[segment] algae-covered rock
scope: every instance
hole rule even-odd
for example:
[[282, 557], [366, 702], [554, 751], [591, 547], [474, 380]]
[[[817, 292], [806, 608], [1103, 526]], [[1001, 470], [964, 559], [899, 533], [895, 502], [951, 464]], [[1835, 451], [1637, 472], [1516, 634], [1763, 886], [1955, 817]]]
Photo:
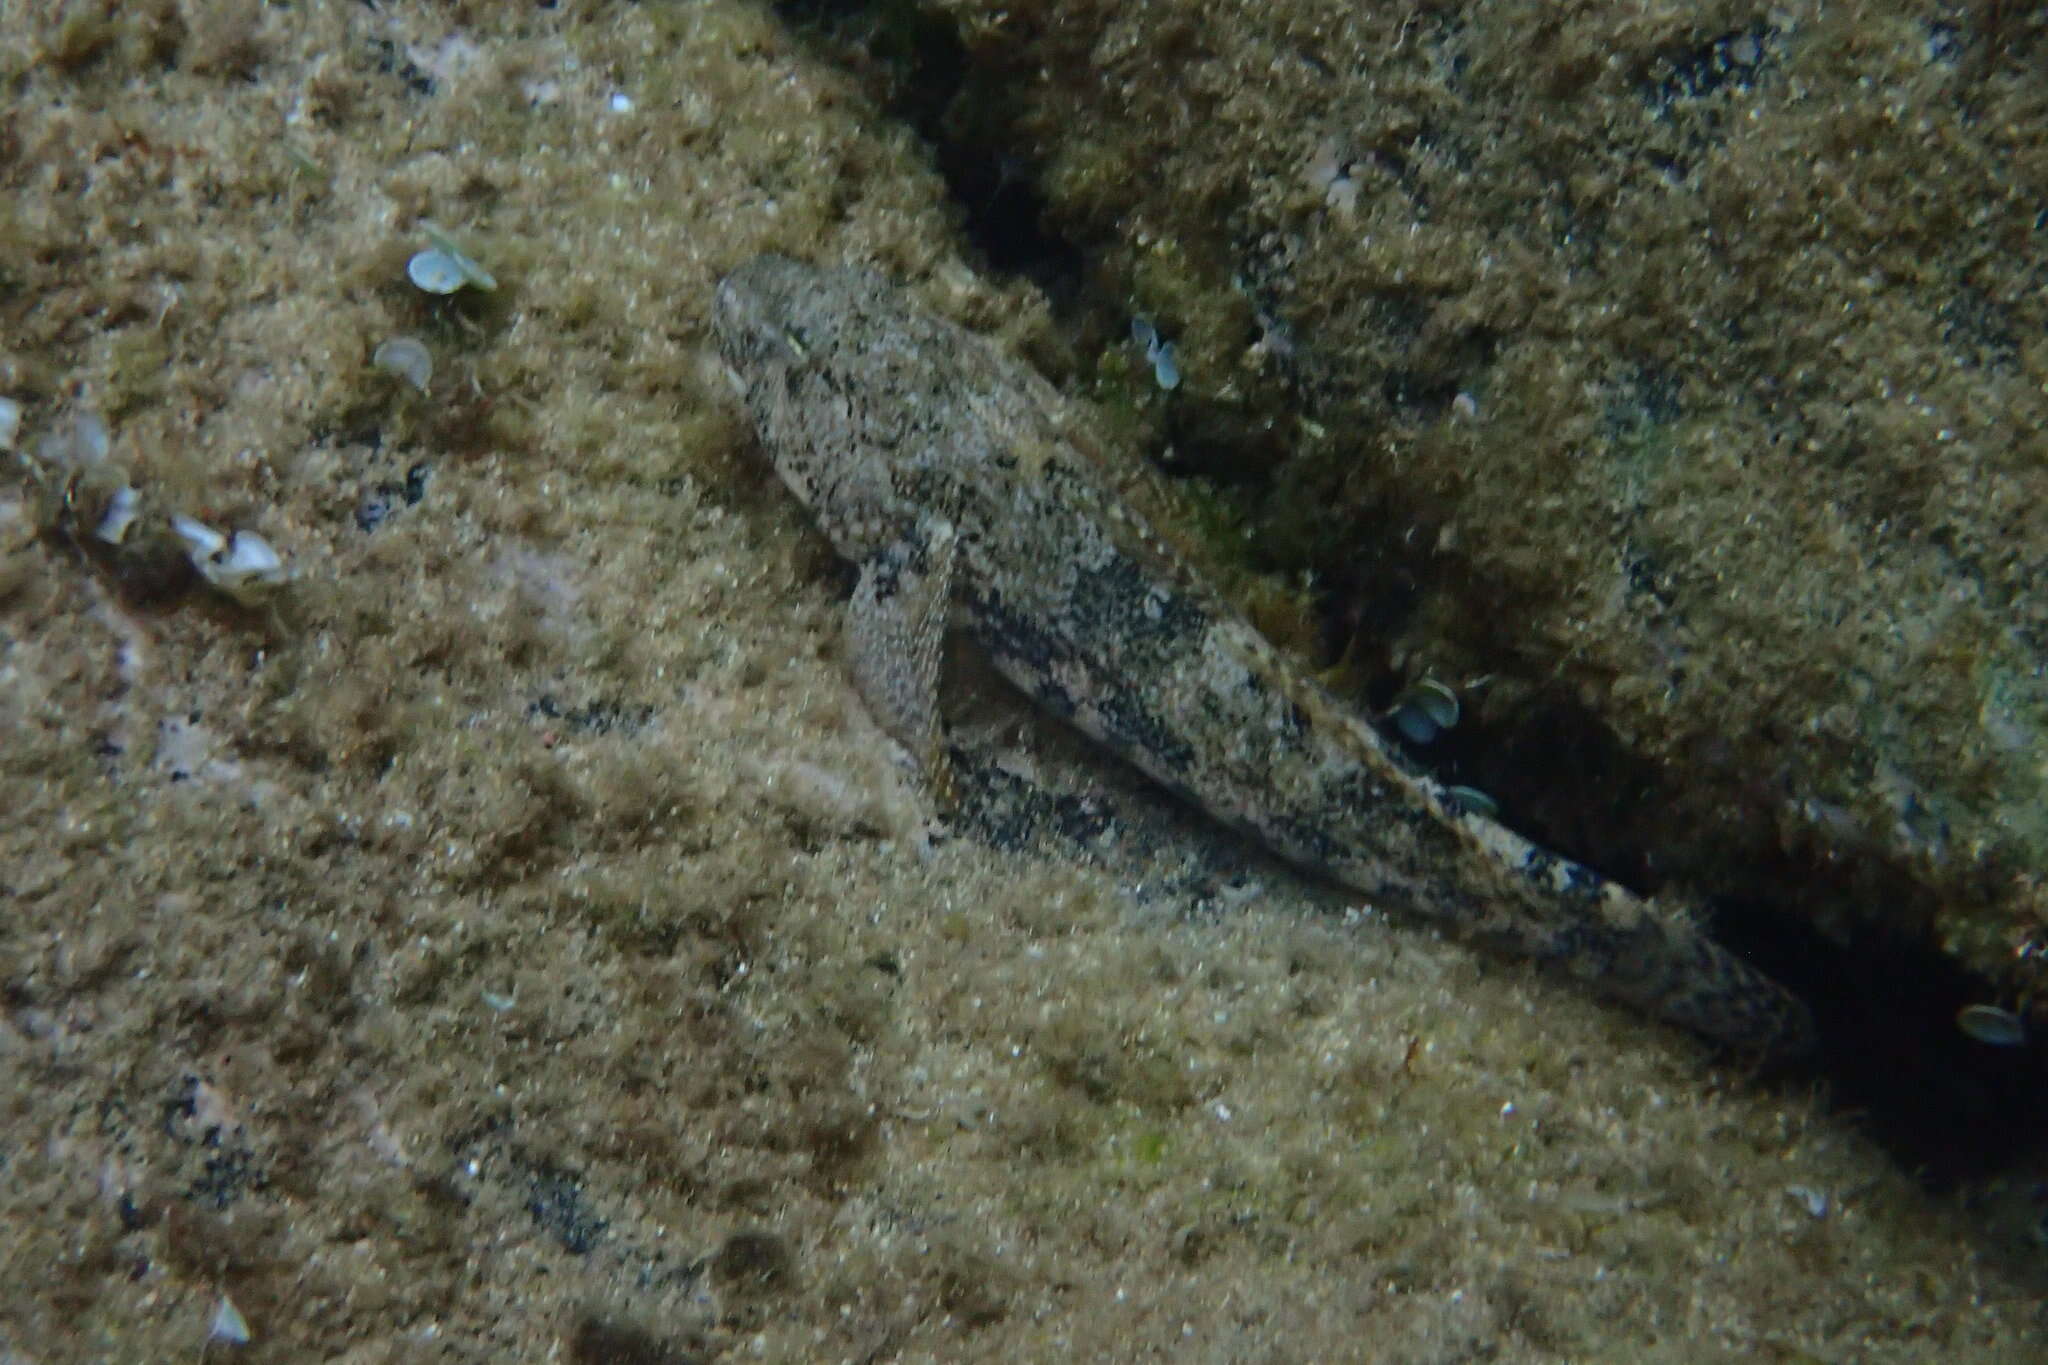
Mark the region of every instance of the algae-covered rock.
[[[2031, 589], [2048, 557], [2048, 345], [2040, 212], [2048, 197], [2048, 92], [2038, 79], [2037, 19], [1873, 5], [1363, 6], [1339, 1], [1045, 5], [937, 0], [963, 34], [978, 129], [996, 123], [1047, 196], [1049, 222], [1178, 347], [1181, 412], [1244, 407], [1287, 441], [1203, 452], [1203, 467], [1235, 485], [1271, 570], [1315, 573], [1347, 638], [1332, 642], [1389, 690], [1424, 673], [1465, 682], [1481, 736], [1464, 777], [1503, 798], [1503, 814], [1651, 881], [1676, 879], [1768, 900], [1836, 935], [1924, 936], [2026, 1000], [2038, 989], [2048, 831], [2046, 608]], [[1589, 743], [1602, 757], [1571, 815], [1545, 805], [1562, 772], [1587, 768]]]

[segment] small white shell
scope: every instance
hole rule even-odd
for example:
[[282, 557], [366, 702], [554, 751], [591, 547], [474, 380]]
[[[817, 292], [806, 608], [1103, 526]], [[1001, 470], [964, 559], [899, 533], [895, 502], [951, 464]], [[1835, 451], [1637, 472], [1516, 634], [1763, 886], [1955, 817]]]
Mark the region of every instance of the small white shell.
[[373, 365], [405, 380], [423, 394], [427, 392], [432, 377], [433, 367], [432, 357], [426, 346], [415, 338], [403, 336], [389, 339], [379, 344], [372, 356]]
[[1460, 718], [1461, 710], [1456, 693], [1446, 685], [1432, 678], [1423, 677], [1403, 689], [1387, 713], [1395, 726], [1406, 739], [1417, 744], [1428, 744], [1441, 732], [1453, 728]]
[[421, 227], [434, 249], [443, 255], [462, 275], [465, 283], [485, 291], [496, 290], [497, 280], [446, 234], [431, 222], [422, 222]]
[[1181, 379], [1173, 343], [1161, 342], [1156, 347], [1148, 348], [1147, 355], [1153, 366], [1156, 384], [1163, 390], [1172, 391], [1179, 386]]
[[19, 432], [22, 409], [19, 401], [9, 398], [0, 398], [0, 451], [8, 451], [14, 448]]
[[227, 1295], [222, 1295], [218, 1302], [209, 1322], [208, 1335], [209, 1340], [224, 1342], [230, 1345], [239, 1346], [248, 1344], [251, 1339], [251, 1333], [245, 1318]]
[[260, 591], [284, 583], [289, 576], [279, 555], [263, 538], [253, 532], [238, 530], [230, 538], [190, 517], [174, 514], [171, 518], [172, 529], [186, 545], [188, 559], [211, 586], [238, 598], [254, 595]]
[[231, 593], [280, 584], [286, 577], [281, 557], [267, 542], [253, 532], [238, 530], [233, 534], [225, 553], [199, 566], [203, 575], [216, 586]]
[[1489, 820], [1497, 818], [1499, 811], [1498, 803], [1483, 791], [1469, 786], [1454, 785], [1443, 788], [1443, 794], [1447, 804], [1455, 813], [1476, 815]]
[[1976, 1041], [1990, 1046], [2011, 1047], [2025, 1046], [2027, 1039], [2023, 1020], [2013, 1012], [1992, 1005], [1974, 1004], [1959, 1009], [1956, 1018], [1957, 1026], [1965, 1035]]
[[1178, 387], [1181, 377], [1177, 365], [1173, 344], [1163, 339], [1152, 322], [1141, 316], [1133, 316], [1130, 325], [1130, 334], [1132, 341], [1143, 348], [1147, 361], [1152, 365], [1156, 383], [1163, 390], [1170, 391]]
[[173, 532], [186, 544], [188, 557], [203, 571], [203, 561], [210, 559], [226, 546], [227, 540], [221, 533], [195, 519], [179, 514], [173, 514], [170, 519]]
[[1827, 1218], [1833, 1204], [1825, 1191], [1802, 1185], [1795, 1185], [1786, 1186], [1785, 1194], [1803, 1207], [1810, 1216], [1816, 1220]]
[[409, 279], [422, 291], [438, 295], [451, 295], [463, 287], [469, 281], [458, 264], [446, 254], [437, 249], [429, 248], [415, 254], [408, 260], [407, 271]]
[[1442, 730], [1456, 726], [1461, 714], [1461, 707], [1456, 693], [1447, 685], [1433, 678], [1425, 677], [1416, 682], [1410, 690], [1410, 700], [1416, 705]]
[[140, 512], [140, 493], [131, 485], [123, 484], [110, 494], [102, 515], [92, 532], [95, 537], [110, 545], [121, 545]]

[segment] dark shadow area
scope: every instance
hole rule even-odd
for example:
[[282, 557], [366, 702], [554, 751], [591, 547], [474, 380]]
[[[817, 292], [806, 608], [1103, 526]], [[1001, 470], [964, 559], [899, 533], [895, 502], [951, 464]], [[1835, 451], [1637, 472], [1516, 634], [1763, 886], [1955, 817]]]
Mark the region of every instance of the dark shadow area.
[[1443, 780], [1474, 786], [1498, 800], [1506, 824], [1635, 888], [1652, 893], [1688, 887], [1705, 893], [1713, 936], [1809, 1001], [1820, 1027], [1821, 1049], [1799, 1069], [1824, 1081], [1832, 1102], [1933, 1190], [1993, 1174], [2029, 1156], [2048, 1155], [2048, 1056], [2040, 1047], [1999, 1047], [1966, 1036], [1956, 1015], [1965, 1005], [2001, 1003], [1994, 986], [1956, 967], [1929, 938], [1884, 940], [1866, 917], [1851, 945], [1836, 944], [1814, 929], [1813, 906], [1842, 907], [1845, 922], [1875, 897], [1913, 912], [1896, 918], [1925, 923], [1933, 914], [1909, 872], [1874, 856], [1861, 862], [1840, 855], [1775, 851], [1762, 829], [1738, 831], [1718, 863], [1679, 868], [1657, 854], [1660, 822], [1683, 803], [1661, 785], [1670, 779], [1632, 753], [1590, 711], [1555, 701], [1528, 709], [1511, 732], [1463, 724], [1417, 754]]
[[1038, 171], [1007, 140], [1013, 107], [1003, 98], [1000, 74], [975, 69], [954, 25], [906, 0], [780, 0], [774, 10], [793, 30], [819, 45], [829, 61], [856, 76], [886, 115], [909, 126], [923, 139], [961, 214], [962, 235], [991, 271], [1030, 279], [1062, 310], [1083, 292], [1085, 255], [1079, 247], [1046, 230], [1046, 205], [1037, 188]]
[[1957, 1025], [1958, 1010], [1998, 998], [1985, 983], [1955, 967], [1931, 942], [1862, 942], [1849, 952], [1824, 942], [1787, 910], [1732, 898], [1714, 903], [1716, 936], [1806, 997], [1821, 1027], [1822, 1048], [1814, 1063], [1837, 1109], [1852, 1117], [1900, 1163], [1936, 1192], [1995, 1174], [2021, 1161], [2048, 1154], [2048, 1059], [2039, 1047], [2000, 1047], [1968, 1038]]

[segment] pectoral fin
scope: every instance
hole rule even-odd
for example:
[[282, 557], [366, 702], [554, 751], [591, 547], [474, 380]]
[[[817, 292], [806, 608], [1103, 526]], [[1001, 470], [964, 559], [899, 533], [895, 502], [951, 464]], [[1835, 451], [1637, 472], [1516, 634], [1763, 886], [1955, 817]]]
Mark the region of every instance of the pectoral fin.
[[936, 521], [919, 527], [917, 537], [887, 546], [862, 564], [847, 618], [847, 654], [857, 689], [881, 727], [911, 753], [944, 802], [951, 799], [950, 779], [946, 769], [937, 694], [957, 540], [950, 522]]

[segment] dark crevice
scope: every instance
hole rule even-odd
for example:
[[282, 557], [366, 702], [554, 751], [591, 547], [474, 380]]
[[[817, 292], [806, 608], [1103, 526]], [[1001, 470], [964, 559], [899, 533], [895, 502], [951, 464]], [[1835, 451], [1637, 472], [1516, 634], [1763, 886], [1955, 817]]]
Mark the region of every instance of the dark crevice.
[[[1931, 923], [1936, 908], [1910, 872], [1875, 855], [1846, 859], [1838, 848], [1783, 851], [1769, 831], [1739, 829], [1681, 867], [1658, 847], [1672, 837], [1668, 822], [1689, 804], [1668, 786], [1675, 778], [1631, 751], [1597, 715], [1572, 702], [1555, 699], [1526, 707], [1509, 728], [1472, 721], [1442, 734], [1422, 755], [1440, 779], [1477, 787], [1499, 802], [1503, 819], [1517, 830], [1634, 888], [1653, 893], [1701, 892], [1711, 935], [1801, 996], [1814, 1009], [1821, 1046], [1794, 1074], [1822, 1080], [1836, 1109], [1855, 1119], [1899, 1164], [1936, 1190], [1992, 1174], [2030, 1156], [2048, 1154], [2048, 1054], [2038, 1047], [1997, 1047], [1965, 1036], [1956, 1020], [1963, 1006], [2000, 1001], [1996, 986], [1958, 967], [1928, 935], [1883, 938], [1877, 916], [1855, 916], [1854, 907], [1884, 901], [1887, 923]], [[1858, 923], [1852, 946], [1832, 942], [1813, 926], [1821, 907], [1845, 907], [1838, 918]]]
[[1824, 941], [1778, 893], [1777, 903], [1725, 899], [1713, 905], [1715, 936], [1803, 995], [1816, 1013], [1823, 1043], [1814, 1064], [1837, 1110], [1848, 1114], [1903, 1167], [1938, 1192], [2048, 1153], [2048, 1059], [2039, 1048], [1993, 1046], [1967, 1037], [1957, 1025], [1959, 1009], [1999, 998], [1993, 986], [1955, 966], [1930, 939], [1875, 941], [1867, 935], [1850, 951]]
[[1047, 229], [1046, 203], [1038, 188], [1039, 167], [1008, 141], [1012, 108], [989, 73], [976, 71], [953, 23], [906, 0], [780, 0], [775, 11], [795, 31], [821, 46], [830, 60], [858, 77], [885, 114], [911, 128], [925, 141], [959, 211], [964, 238], [991, 271], [1031, 279], [1058, 308], [1073, 301], [1082, 291], [1086, 259], [1083, 249]]

